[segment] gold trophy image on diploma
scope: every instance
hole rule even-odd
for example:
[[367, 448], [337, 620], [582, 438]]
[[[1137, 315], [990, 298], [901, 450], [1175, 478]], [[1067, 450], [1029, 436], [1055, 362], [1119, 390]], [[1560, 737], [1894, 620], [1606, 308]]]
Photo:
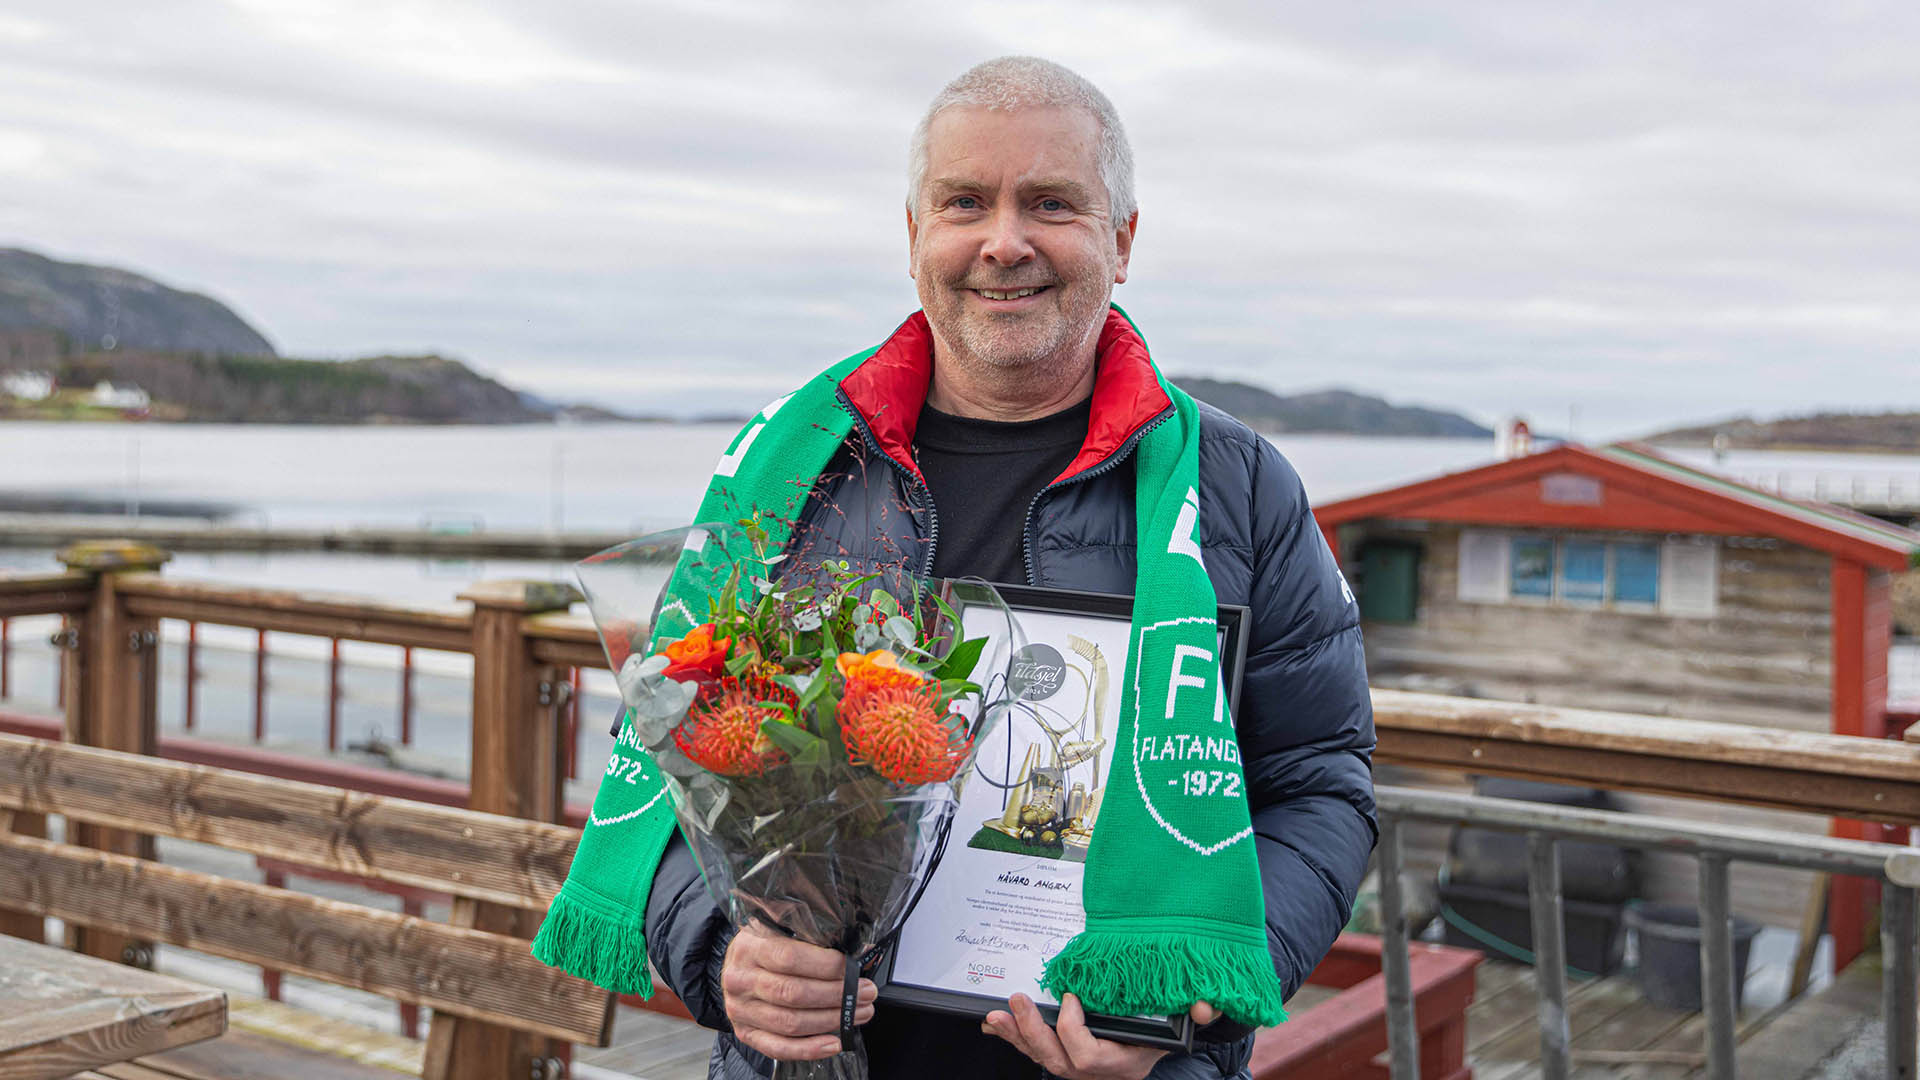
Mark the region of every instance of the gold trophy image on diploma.
[[[1005, 791], [1003, 813], [984, 822], [968, 846], [1084, 863], [1104, 790], [1100, 758], [1106, 747], [1103, 722], [1110, 685], [1110, 673], [1105, 656], [1095, 643], [1071, 634], [1065, 639], [1069, 652], [1087, 662], [1086, 669], [1061, 657], [1059, 651], [1045, 644], [1029, 645], [1016, 660], [1016, 678], [1024, 684], [1018, 693], [1030, 724], [1008, 723], [1006, 764], [1011, 765], [1016, 740], [1036, 726], [1041, 739], [1025, 742], [1023, 759], [1017, 772], [1004, 773], [999, 781], [987, 774], [984, 753], [976, 763], [976, 773], [986, 783]], [[1041, 702], [1063, 689], [1071, 674], [1084, 688], [1078, 716], [1057, 726], [1048, 722], [1048, 714], [1065, 720], [1065, 710]]]

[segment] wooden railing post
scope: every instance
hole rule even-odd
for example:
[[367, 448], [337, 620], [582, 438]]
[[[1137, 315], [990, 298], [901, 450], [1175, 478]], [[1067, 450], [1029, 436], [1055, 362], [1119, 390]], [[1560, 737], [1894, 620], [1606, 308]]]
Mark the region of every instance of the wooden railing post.
[[[94, 591], [87, 610], [69, 620], [64, 684], [64, 737], [67, 742], [146, 755], [155, 754], [157, 737], [157, 679], [158, 619], [129, 615], [115, 585], [120, 574], [158, 570], [171, 556], [156, 547], [133, 541], [84, 541], [62, 550], [57, 557], [69, 570], [93, 575]], [[152, 943], [82, 927], [69, 927], [69, 947], [108, 960], [152, 966]], [[95, 849], [150, 859], [154, 857], [153, 837], [123, 830], [74, 823], [71, 841]]]
[[[469, 809], [554, 823], [562, 819], [564, 762], [558, 707], [559, 668], [536, 660], [524, 627], [528, 617], [566, 609], [581, 595], [569, 585], [550, 582], [506, 581], [479, 583], [460, 595], [474, 605], [472, 625], [473, 683], [470, 791]], [[457, 1078], [520, 1080], [530, 1075], [534, 1062], [561, 1052], [552, 1040], [515, 1032], [509, 1028], [436, 1014], [428, 1038], [425, 1080]], [[466, 903], [456, 910], [456, 922], [485, 930], [532, 939], [542, 913], [492, 904]]]

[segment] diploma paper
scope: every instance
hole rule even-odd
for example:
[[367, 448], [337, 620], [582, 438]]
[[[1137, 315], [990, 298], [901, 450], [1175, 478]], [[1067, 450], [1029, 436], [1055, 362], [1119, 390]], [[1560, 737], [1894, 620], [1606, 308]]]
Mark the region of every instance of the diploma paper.
[[[1082, 892], [1087, 821], [1097, 830], [1097, 805], [1111, 770], [1130, 624], [1128, 618], [1020, 610], [1017, 615], [1027, 643], [1015, 653], [1009, 690], [1018, 702], [986, 736], [964, 785], [943, 858], [900, 936], [890, 980], [908, 985], [1003, 999], [1018, 991], [1046, 1004], [1058, 1003], [1038, 985], [1043, 965], [1085, 926]], [[993, 632], [995, 613], [972, 607], [961, 614], [968, 637]]]

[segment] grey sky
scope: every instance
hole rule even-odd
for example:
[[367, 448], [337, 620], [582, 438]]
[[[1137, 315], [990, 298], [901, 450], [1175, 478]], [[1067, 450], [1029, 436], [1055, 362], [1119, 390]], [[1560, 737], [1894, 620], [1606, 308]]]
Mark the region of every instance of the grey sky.
[[1826, 2], [1316, 4], [810, 4], [722, 0], [516, 3], [13, 0], [0, 10], [0, 243], [139, 270], [228, 300], [293, 356], [439, 349], [535, 391], [635, 409], [751, 408], [813, 369], [879, 339], [916, 305], [905, 267], [902, 191], [906, 137], [925, 100], [968, 63], [1010, 51], [1049, 55], [1093, 78], [1118, 105], [1137, 150], [1142, 217], [1131, 282], [1118, 289], [1168, 371], [1246, 379], [1285, 392], [1339, 385], [1492, 418], [1515, 411], [1593, 439], [1735, 412], [1920, 406], [1920, 4]]

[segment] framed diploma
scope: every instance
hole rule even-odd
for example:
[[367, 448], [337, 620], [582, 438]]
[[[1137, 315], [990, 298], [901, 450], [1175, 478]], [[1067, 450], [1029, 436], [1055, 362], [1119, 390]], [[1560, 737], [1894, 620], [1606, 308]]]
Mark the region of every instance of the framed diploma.
[[[974, 1017], [1005, 1006], [1011, 993], [1026, 993], [1053, 1023], [1060, 1003], [1038, 985], [1044, 963], [1085, 927], [1082, 885], [1087, 855], [1112, 767], [1130, 634], [1131, 597], [996, 585], [1018, 623], [1020, 635], [1004, 689], [988, 687], [988, 700], [1002, 702], [1007, 711], [986, 734], [964, 785], [941, 857], [878, 972], [881, 1002]], [[1090, 1029], [1101, 1037], [1174, 1049], [1191, 1048], [1192, 1021], [1180, 1016], [1087, 1016]], [[1223, 686], [1230, 711], [1237, 703], [1246, 648], [1247, 608], [1223, 606], [1218, 610]], [[956, 583], [956, 603], [966, 636], [1006, 635], [1006, 620], [985, 604], [968, 606], [965, 583]]]

